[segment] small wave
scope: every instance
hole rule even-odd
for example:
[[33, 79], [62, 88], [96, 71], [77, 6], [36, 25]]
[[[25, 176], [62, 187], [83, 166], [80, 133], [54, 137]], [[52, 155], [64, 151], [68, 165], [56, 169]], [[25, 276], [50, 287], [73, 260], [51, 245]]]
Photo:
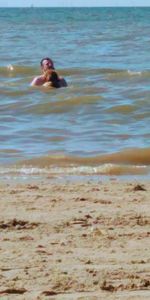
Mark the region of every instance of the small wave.
[[50, 155], [38, 158], [34, 158], [30, 160], [23, 161], [22, 164], [27, 165], [31, 165], [34, 167], [48, 167], [53, 165], [54, 166], [61, 166], [66, 167], [71, 165], [72, 166], [90, 166], [97, 167], [98, 165], [107, 164], [124, 165], [135, 166], [133, 165], [142, 166], [149, 166], [150, 164], [150, 148], [144, 148], [142, 149], [136, 148], [132, 149], [129, 149], [114, 153], [88, 157], [68, 156], [64, 154], [60, 155]]
[[54, 114], [61, 113], [65, 113], [71, 111], [73, 107], [78, 106], [86, 105], [99, 101], [102, 97], [95, 95], [84, 95], [86, 96], [81, 95], [83, 96], [74, 97], [57, 101], [57, 102], [46, 103], [42, 103], [33, 105], [28, 108], [27, 107], [27, 112], [30, 113], [35, 114], [44, 115], [52, 113]]
[[60, 74], [63, 73], [63, 75], [67, 76], [82, 75], [82, 76], [85, 75], [94, 75], [107, 74], [105, 75], [114, 74], [120, 74], [127, 73], [127, 70], [120, 69], [106, 68], [90, 68], [86, 67], [88, 68], [68, 68], [70, 69], [59, 70]]
[[88, 175], [96, 175], [100, 174], [105, 175], [135, 175], [150, 174], [150, 148], [146, 149], [135, 149], [125, 150], [121, 152], [91, 157], [82, 157], [62, 155], [50, 155], [42, 157], [25, 160], [20, 162], [14, 166], [8, 167], [2, 167], [0, 170], [0, 174], [11, 174], [18, 175], [16, 174], [29, 175], [52, 174], [58, 175], [60, 174], [73, 175], [79, 175], [83, 174]]
[[64, 75], [68, 76], [81, 75], [101, 75], [99, 74], [106, 75], [113, 75], [117, 77], [118, 76], [124, 77], [133, 76], [139, 76], [150, 77], [150, 71], [148, 70], [142, 70], [138, 71], [122, 69], [104, 68], [69, 68], [71, 69], [66, 69], [60, 70], [58, 71]]
[[9, 76], [10, 75], [16, 77], [14, 76], [22, 75], [26, 76], [27, 75], [32, 75], [36, 74], [40, 72], [39, 68], [30, 66], [21, 66], [10, 64], [9, 65], [1, 67], [0, 68], [0, 75], [3, 76], [7, 76], [5, 75]]
[[107, 164], [102, 164], [102, 165], [95, 167], [88, 166], [84, 166], [56, 167], [49, 167], [41, 168], [30, 166], [17, 167], [7, 168], [0, 168], [0, 175], [17, 176], [28, 176], [32, 175], [36, 176], [41, 175], [56, 175], [54, 176], [64, 175], [68, 176], [69, 175], [73, 175], [77, 176], [82, 175], [106, 175], [110, 176], [114, 175], [118, 176], [123, 175], [145, 175], [149, 173], [150, 169], [145, 166], [127, 166], [123, 165]]
[[142, 72], [138, 71], [133, 71], [129, 70], [127, 71], [129, 75], [134, 76], [139, 75], [137, 76], [142, 75]]
[[136, 111], [137, 108], [136, 105], [118, 105], [114, 106], [106, 110], [107, 112], [112, 113], [118, 113], [125, 114], [134, 113], [132, 112]]
[[[148, 70], [137, 71], [131, 70], [120, 69], [106, 68], [82, 68], [76, 67], [78, 68], [67, 68], [61, 69], [57, 68], [58, 71], [60, 75], [69, 77], [70, 76], [78, 76], [101, 75], [105, 75], [124, 76], [138, 76], [142, 75], [143, 76], [150, 77], [150, 71]], [[40, 66], [19, 65], [14, 65], [13, 63], [8, 65], [0, 67], [0, 75], [2, 76], [6, 75], [10, 75], [10, 74], [15, 76], [20, 75], [25, 75], [23, 76], [29, 75], [34, 76], [40, 73]]]
[[108, 81], [109, 80], [118, 80], [116, 81], [123, 79], [123, 80], [125, 79], [136, 78], [136, 79], [139, 78], [142, 80], [142, 79], [146, 79], [150, 77], [150, 71], [148, 70], [137, 71], [127, 70], [114, 70], [111, 72], [109, 72], [109, 69], [107, 73], [106, 73]]

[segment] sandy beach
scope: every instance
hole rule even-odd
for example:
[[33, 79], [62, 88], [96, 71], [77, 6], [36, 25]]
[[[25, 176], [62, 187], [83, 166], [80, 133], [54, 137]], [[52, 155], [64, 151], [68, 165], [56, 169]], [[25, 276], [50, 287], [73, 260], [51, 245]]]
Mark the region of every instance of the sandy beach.
[[150, 212], [149, 208], [150, 190], [149, 182], [126, 182], [113, 178], [106, 181], [99, 181], [95, 182], [91, 180], [74, 182], [67, 181], [59, 182], [49, 179], [32, 183], [1, 183], [0, 188], [1, 195], [0, 226], [0, 299], [38, 300], [42, 299], [71, 300], [95, 300], [102, 299], [139, 300], [150, 299]]

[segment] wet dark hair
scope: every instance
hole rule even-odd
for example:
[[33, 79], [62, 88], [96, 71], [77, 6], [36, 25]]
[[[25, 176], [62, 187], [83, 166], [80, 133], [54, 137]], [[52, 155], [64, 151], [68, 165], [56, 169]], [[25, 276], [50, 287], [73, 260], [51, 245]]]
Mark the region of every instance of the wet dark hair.
[[51, 81], [53, 87], [58, 88], [60, 87], [60, 81], [58, 75], [55, 71], [52, 71], [52, 73], [49, 78], [49, 81]]
[[55, 70], [54, 65], [53, 61], [48, 57], [43, 58], [40, 62], [41, 68], [43, 65], [43, 61], [45, 60], [49, 61], [50, 65], [51, 63], [51, 67], [53, 70], [54, 68]]

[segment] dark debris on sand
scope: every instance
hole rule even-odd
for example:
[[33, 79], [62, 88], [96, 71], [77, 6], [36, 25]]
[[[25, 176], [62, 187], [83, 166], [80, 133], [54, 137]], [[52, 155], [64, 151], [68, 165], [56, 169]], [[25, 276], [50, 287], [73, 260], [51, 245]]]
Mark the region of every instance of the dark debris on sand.
[[11, 220], [7, 222], [4, 221], [0, 221], [0, 229], [15, 229], [19, 230], [24, 229], [32, 229], [38, 226], [40, 224], [36, 223], [31, 222], [33, 223], [31, 223], [27, 221], [14, 219], [12, 220]]

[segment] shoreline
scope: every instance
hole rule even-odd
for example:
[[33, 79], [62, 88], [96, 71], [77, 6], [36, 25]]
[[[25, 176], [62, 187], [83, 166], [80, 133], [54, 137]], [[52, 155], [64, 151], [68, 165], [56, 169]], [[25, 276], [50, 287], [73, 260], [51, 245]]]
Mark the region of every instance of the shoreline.
[[149, 241], [150, 233], [149, 227], [150, 223], [149, 201], [150, 191], [150, 180], [123, 181], [115, 177], [104, 180], [99, 175], [99, 180], [95, 182], [94, 180], [85, 178], [77, 181], [70, 181], [65, 178], [59, 181], [58, 178], [45, 178], [28, 182], [7, 181], [0, 184], [1, 197], [0, 226], [1, 235], [0, 260], [1, 273], [0, 282], [0, 298], [7, 299], [30, 299], [83, 300], [116, 299], [137, 300], [150, 299], [150, 289], [149, 270], [150, 264], [149, 251], [150, 245]]

